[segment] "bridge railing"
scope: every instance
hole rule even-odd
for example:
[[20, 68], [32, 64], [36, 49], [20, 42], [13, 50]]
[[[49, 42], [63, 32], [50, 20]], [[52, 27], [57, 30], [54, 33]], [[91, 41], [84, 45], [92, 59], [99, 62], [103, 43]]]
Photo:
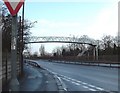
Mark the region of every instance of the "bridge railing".
[[26, 44], [31, 43], [35, 43], [48, 42], [61, 42], [65, 43], [63, 42], [72, 43], [80, 43], [93, 45], [97, 45], [97, 41], [93, 39], [86, 37], [88, 38], [84, 37], [79, 37], [81, 38], [73, 37], [63, 37], [51, 36], [41, 37], [31, 36], [33, 37], [28, 37], [29, 41], [27, 42], [26, 43]]

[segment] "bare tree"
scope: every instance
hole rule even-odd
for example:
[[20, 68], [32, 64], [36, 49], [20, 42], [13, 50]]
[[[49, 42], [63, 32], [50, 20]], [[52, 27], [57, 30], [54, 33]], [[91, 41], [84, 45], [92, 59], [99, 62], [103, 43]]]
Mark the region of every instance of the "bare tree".
[[57, 48], [53, 49], [52, 53], [54, 54], [54, 52], [56, 56], [61, 56], [62, 55], [62, 51], [61, 47], [55, 47]]
[[107, 48], [113, 47], [113, 37], [110, 35], [105, 35], [107, 36], [103, 36], [102, 40], [104, 44], [104, 48], [106, 49]]
[[45, 49], [44, 45], [41, 45], [39, 49], [40, 54], [41, 56], [45, 56]]

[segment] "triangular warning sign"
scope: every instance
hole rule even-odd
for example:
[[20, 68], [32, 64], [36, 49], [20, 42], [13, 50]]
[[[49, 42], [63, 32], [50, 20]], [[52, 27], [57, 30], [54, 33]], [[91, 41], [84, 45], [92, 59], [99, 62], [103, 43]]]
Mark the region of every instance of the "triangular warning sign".
[[5, 3], [12, 16], [16, 15], [24, 2], [24, 0], [3, 0]]

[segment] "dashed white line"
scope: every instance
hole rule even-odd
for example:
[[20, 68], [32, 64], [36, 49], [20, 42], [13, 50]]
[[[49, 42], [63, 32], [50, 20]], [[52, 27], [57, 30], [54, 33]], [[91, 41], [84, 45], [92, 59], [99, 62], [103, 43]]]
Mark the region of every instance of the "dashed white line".
[[[88, 83], [84, 83], [84, 86], [83, 84], [82, 87], [87, 89], [91, 91], [98, 91], [92, 88], [90, 88], [86, 85], [85, 84], [86, 84]], [[79, 83], [74, 82], [76, 81], [72, 81], [63, 77], [61, 78], [67, 81], [71, 81], [71, 83], [72, 83], [79, 86], [82, 84]], [[95, 88], [97, 88], [95, 86], [91, 85], [92, 86]]]
[[104, 89], [99, 87], [94, 87], [97, 89], [101, 91], [105, 90]]
[[78, 83], [82, 83], [82, 81], [77, 81]]
[[[90, 91], [96, 91], [99, 90], [99, 91], [102, 91], [105, 89], [78, 80], [67, 77], [70, 77], [64, 76], [65, 75], [58, 74], [52, 71], [47, 69], [50, 72], [54, 74], [56, 74], [62, 77], [64, 80], [66, 80], [66, 81], [71, 81], [71, 83], [77, 84], [76, 85], [82, 85], [82, 87], [89, 89]], [[90, 87], [92, 87], [91, 89]], [[95, 88], [93, 89], [93, 88]], [[77, 82], [77, 83], [76, 83]], [[97, 89], [97, 90], [96, 89]]]
[[86, 85], [88, 84], [84, 82], [82, 84]]
[[94, 87], [96, 86], [90, 84], [87, 86]]
[[81, 86], [84, 88], [89, 88], [86, 86]]
[[[84, 85], [84, 88], [89, 88], [89, 90], [91, 90], [91, 91], [96, 91], [99, 90], [99, 91], [103, 91], [105, 89], [81, 81], [79, 81], [75, 79], [71, 79], [71, 78], [62, 75], [61, 76], [64, 77], [64, 80], [66, 78], [67, 81], [69, 80], [69, 81], [72, 81], [72, 83], [76, 84], [76, 85], [81, 85], [82, 84], [82, 85]], [[92, 87], [91, 89], [90, 87]], [[78, 83], [81, 83], [81, 84]], [[93, 88], [95, 88], [93, 89]], [[77, 82], [77, 83], [76, 82]], [[96, 89], [97, 89], [97, 90]]]
[[82, 84], [76, 83], [76, 85], [80, 85]]
[[89, 88], [89, 90], [93, 91], [97, 91], [94, 89]]
[[73, 82], [72, 83], [76, 85], [81, 85], [79, 83]]

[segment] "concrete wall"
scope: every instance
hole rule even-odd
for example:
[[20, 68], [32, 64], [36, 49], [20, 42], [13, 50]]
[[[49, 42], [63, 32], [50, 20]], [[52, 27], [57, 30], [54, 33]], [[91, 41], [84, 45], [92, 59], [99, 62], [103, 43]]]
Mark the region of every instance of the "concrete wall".
[[[4, 88], [3, 90], [7, 90], [7, 86], [5, 85], [8, 84], [11, 78], [11, 63], [10, 58], [11, 60], [10, 55], [10, 54], [3, 53], [2, 56], [2, 85]], [[21, 73], [21, 66], [19, 60], [17, 62], [17, 75], [19, 76]], [[6, 88], [5, 88], [5, 87], [6, 87]]]

